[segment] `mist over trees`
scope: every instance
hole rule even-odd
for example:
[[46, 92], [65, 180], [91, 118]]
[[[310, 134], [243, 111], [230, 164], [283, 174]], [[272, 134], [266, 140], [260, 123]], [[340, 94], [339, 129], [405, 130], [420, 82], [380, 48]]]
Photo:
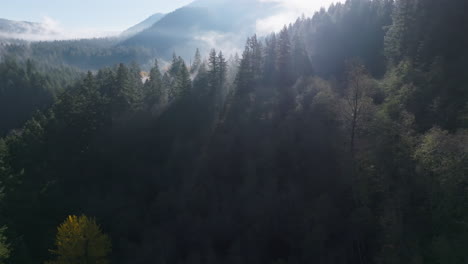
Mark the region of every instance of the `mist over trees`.
[[[121, 63], [81, 75], [62, 65], [44, 72], [37, 70], [34, 63], [23, 58], [3, 60], [0, 66], [0, 147], [0, 261], [15, 263], [112, 263], [388, 263], [466, 263], [468, 259], [468, 199], [466, 188], [468, 181], [468, 81], [464, 64], [468, 55], [467, 2], [462, 0], [349, 0], [321, 10], [311, 17], [303, 17], [266, 37], [250, 35], [241, 54], [226, 57], [216, 46], [205, 57], [197, 49], [189, 63], [175, 53], [167, 68], [158, 60], [153, 61], [147, 78], [142, 78], [142, 65]], [[92, 256], [86, 241], [97, 241]]]

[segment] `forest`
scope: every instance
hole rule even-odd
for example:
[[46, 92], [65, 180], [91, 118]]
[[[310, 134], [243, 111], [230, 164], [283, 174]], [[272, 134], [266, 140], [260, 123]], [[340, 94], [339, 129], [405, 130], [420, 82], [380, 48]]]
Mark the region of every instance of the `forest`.
[[[253, 35], [247, 39], [242, 53], [231, 55], [215, 46], [207, 55], [195, 49], [189, 63], [175, 53], [167, 66], [156, 59], [142, 82], [142, 65], [125, 60], [108, 67], [100, 59], [112, 58], [112, 63], [131, 51], [144, 56], [137, 47], [129, 50], [110, 50], [102, 57], [83, 43], [75, 41], [77, 56], [90, 71], [67, 66], [60, 56], [49, 59], [17, 51], [25, 46], [12, 44], [3, 50], [0, 70], [0, 264], [104, 264], [109, 263], [252, 264], [333, 263], [378, 264], [464, 264], [468, 262], [468, 72], [465, 64], [468, 59], [468, 0], [347, 0], [316, 12], [312, 17], [301, 17], [278, 32], [265, 36]], [[52, 46], [37, 44], [61, 52], [69, 49], [70, 42], [54, 42]]]

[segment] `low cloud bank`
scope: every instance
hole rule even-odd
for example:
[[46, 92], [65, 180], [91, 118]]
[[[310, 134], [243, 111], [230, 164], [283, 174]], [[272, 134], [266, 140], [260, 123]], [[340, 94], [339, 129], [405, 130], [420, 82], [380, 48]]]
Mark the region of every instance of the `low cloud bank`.
[[332, 3], [341, 2], [344, 0], [258, 0], [261, 2], [267, 2], [276, 3], [281, 11], [269, 17], [262, 19], [257, 20], [256, 24], [256, 28], [259, 35], [266, 35], [272, 32], [276, 32], [280, 30], [283, 26], [293, 22], [299, 17], [303, 15], [307, 17], [311, 17], [314, 13], [322, 8], [328, 8]]
[[83, 39], [115, 36], [119, 34], [119, 31], [109, 31], [92, 28], [66, 29], [60, 24], [60, 22], [49, 17], [45, 16], [40, 23], [35, 23], [16, 21], [9, 21], [9, 30], [4, 31], [0, 30], [0, 38], [14, 39], [18, 39], [30, 41], [45, 41], [60, 40]]

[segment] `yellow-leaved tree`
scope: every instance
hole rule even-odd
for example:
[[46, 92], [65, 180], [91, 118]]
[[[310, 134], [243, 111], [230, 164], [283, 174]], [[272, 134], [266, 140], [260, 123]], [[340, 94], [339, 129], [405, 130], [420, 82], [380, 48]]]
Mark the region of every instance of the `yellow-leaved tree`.
[[6, 227], [0, 227], [0, 264], [3, 264], [6, 259], [8, 259], [8, 258], [10, 254], [10, 250], [9, 245], [6, 240], [7, 240], [5, 235], [4, 234], [5, 230], [6, 232]]
[[58, 227], [55, 244], [57, 249], [50, 250], [56, 257], [56, 259], [45, 263], [48, 264], [105, 264], [109, 263], [107, 257], [111, 250], [111, 243], [109, 238], [107, 235], [103, 234], [100, 228], [96, 223], [95, 219], [83, 215], [79, 216], [71, 215]]

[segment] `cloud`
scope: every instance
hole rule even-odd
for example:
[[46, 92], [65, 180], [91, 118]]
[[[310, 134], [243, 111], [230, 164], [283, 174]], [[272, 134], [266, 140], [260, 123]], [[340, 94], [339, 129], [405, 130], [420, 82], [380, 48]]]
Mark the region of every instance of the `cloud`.
[[256, 25], [256, 30], [259, 35], [265, 35], [270, 33], [276, 31], [280, 30], [283, 26], [293, 22], [302, 15], [304, 15], [307, 17], [311, 17], [315, 12], [320, 10], [320, 8], [324, 7], [326, 8], [333, 3], [340, 2], [343, 0], [257, 0], [261, 2], [265, 2], [276, 3], [281, 11], [273, 15], [263, 19], [257, 20]]
[[61, 27], [59, 22], [50, 17], [46, 16], [43, 16], [42, 21], [40, 24], [42, 28], [44, 34], [55, 35], [60, 34], [60, 32], [64, 32], [65, 30]]
[[196, 40], [201, 41], [205, 44], [202, 46], [206, 48], [205, 52], [207, 53], [209, 49], [215, 48], [213, 49], [221, 50], [224, 54], [226, 56], [234, 55], [236, 53], [241, 53], [242, 51], [240, 48], [245, 41], [244, 34], [232, 33], [221, 33], [213, 31], [209, 31], [207, 32], [202, 32], [194, 38]]
[[25, 40], [30, 41], [42, 41], [63, 40], [78, 39], [117, 36], [121, 31], [102, 30], [91, 28], [65, 29], [59, 21], [47, 16], [43, 16], [40, 23], [34, 23], [15, 21], [11, 22], [14, 27], [14, 30], [10, 32], [0, 32], [0, 37], [4, 38]]

